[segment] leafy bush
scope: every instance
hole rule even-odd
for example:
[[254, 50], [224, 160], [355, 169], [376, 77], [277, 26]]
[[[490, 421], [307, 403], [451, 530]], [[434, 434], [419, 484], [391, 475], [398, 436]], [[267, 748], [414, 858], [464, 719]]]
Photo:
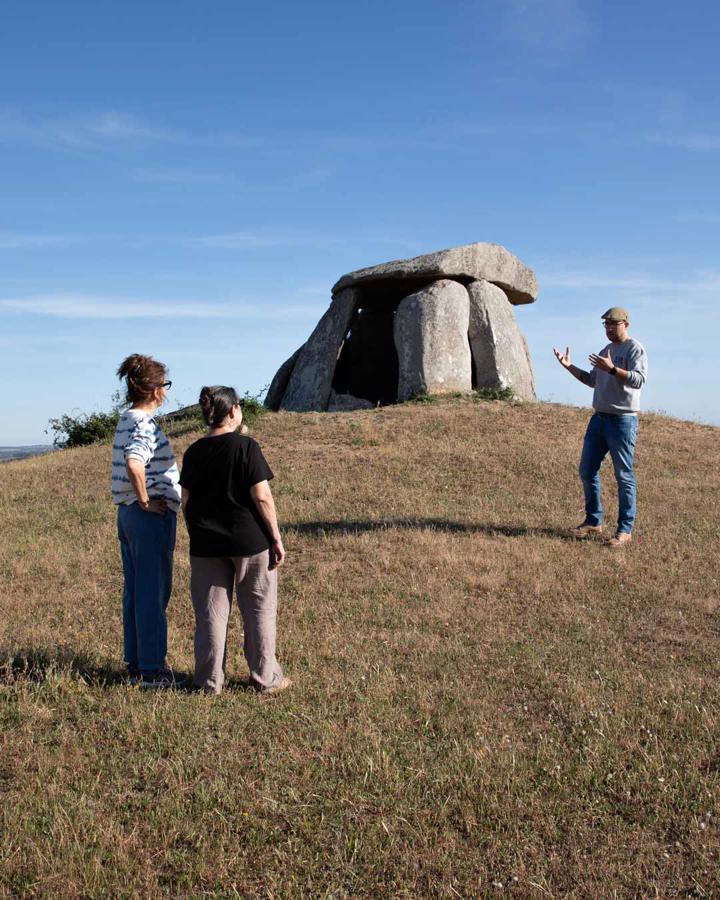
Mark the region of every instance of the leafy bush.
[[53, 433], [53, 445], [58, 448], [64, 449], [112, 440], [120, 414], [119, 409], [108, 413], [81, 414], [74, 416], [66, 414], [58, 418], [48, 420], [49, 429], [45, 433]]
[[[56, 448], [64, 449], [112, 440], [118, 420], [126, 405], [122, 400], [118, 391], [112, 397], [114, 405], [111, 412], [73, 415], [66, 414], [58, 418], [50, 419], [45, 433], [53, 433], [53, 444]], [[159, 414], [158, 418], [163, 429], [169, 437], [178, 437], [205, 427], [199, 405], [195, 404], [165, 415]], [[255, 396], [246, 391], [243, 398], [243, 421], [250, 429], [267, 410], [260, 400], [264, 390]]]
[[110, 412], [71, 415], [66, 414], [58, 418], [50, 419], [45, 433], [53, 433], [53, 444], [56, 448], [64, 449], [112, 440], [120, 416], [127, 405], [123, 394], [118, 390], [113, 393], [111, 397], [112, 404]]
[[246, 391], [242, 398], [243, 404], [243, 421], [250, 428], [254, 425], [261, 416], [269, 410], [265, 407], [260, 398], [266, 391], [262, 390], [259, 394], [253, 395]]
[[495, 388], [480, 388], [473, 391], [474, 398], [481, 400], [489, 400], [512, 401], [515, 397], [514, 391], [512, 387], [506, 387], [502, 388], [499, 387]]

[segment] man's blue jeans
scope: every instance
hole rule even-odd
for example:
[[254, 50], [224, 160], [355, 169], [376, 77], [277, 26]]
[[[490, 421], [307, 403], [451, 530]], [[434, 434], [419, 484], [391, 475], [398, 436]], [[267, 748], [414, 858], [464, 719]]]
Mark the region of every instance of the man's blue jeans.
[[163, 516], [145, 511], [135, 503], [128, 505], [119, 505], [117, 522], [124, 576], [123, 609], [124, 656], [127, 666], [150, 672], [164, 666], [167, 650], [167, 621], [165, 611], [170, 598], [172, 587], [173, 556], [176, 533], [176, 513], [169, 510]]
[[585, 436], [579, 470], [583, 484], [585, 497], [585, 522], [592, 525], [601, 525], [602, 519], [601, 486], [599, 473], [602, 462], [608, 451], [611, 455], [618, 487], [619, 511], [617, 531], [623, 533], [631, 533], [636, 515], [636, 483], [633, 466], [638, 424], [638, 417], [634, 415], [617, 415], [596, 412], [590, 420]]

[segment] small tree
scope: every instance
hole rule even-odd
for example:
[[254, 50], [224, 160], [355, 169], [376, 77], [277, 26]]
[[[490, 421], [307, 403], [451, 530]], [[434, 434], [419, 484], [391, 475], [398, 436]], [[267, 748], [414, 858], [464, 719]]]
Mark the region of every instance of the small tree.
[[248, 427], [252, 427], [261, 416], [268, 411], [259, 398], [265, 394], [267, 389], [263, 389], [258, 395], [252, 395], [246, 391], [242, 399], [243, 403], [243, 418], [244, 422]]
[[113, 405], [110, 412], [104, 412], [74, 415], [66, 414], [58, 418], [50, 419], [45, 433], [53, 432], [53, 445], [58, 448], [64, 449], [112, 440], [121, 413], [126, 404], [120, 392], [116, 390], [111, 397]]
[[64, 449], [110, 440], [113, 436], [119, 417], [119, 412], [105, 413], [81, 414], [74, 416], [67, 414], [49, 420], [49, 428], [45, 433], [53, 432], [53, 446]]

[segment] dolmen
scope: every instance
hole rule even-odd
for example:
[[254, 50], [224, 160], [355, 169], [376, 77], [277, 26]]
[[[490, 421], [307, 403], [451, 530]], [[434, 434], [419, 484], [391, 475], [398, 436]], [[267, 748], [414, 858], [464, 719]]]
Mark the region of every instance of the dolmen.
[[371, 407], [405, 401], [419, 395], [465, 392], [483, 388], [511, 388], [516, 398], [535, 400], [534, 378], [527, 344], [517, 324], [512, 307], [536, 301], [539, 289], [533, 271], [499, 244], [475, 243], [407, 259], [388, 262], [342, 275], [332, 289], [332, 302], [305, 343], [278, 369], [264, 400], [269, 409], [295, 411], [337, 411]]

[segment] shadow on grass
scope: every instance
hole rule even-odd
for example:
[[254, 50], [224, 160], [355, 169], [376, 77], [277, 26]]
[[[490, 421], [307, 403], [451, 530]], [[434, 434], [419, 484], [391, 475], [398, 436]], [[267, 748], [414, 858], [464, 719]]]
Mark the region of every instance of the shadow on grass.
[[[87, 653], [81, 653], [67, 647], [59, 647], [52, 650], [23, 648], [15, 651], [0, 650], [0, 683], [9, 684], [25, 681], [39, 684], [47, 682], [55, 676], [68, 674], [71, 678], [77, 678], [92, 686], [108, 687], [130, 684], [125, 670], [100, 663]], [[177, 690], [188, 691], [190, 687], [182, 687]]]
[[440, 519], [403, 518], [404, 519], [354, 521], [323, 521], [292, 523], [285, 523], [285, 530], [315, 537], [324, 537], [330, 535], [354, 535], [369, 532], [385, 531], [394, 529], [411, 530], [427, 530], [463, 534], [482, 534], [490, 536], [521, 537], [548, 537], [557, 538], [570, 542], [577, 541], [565, 530], [548, 527], [493, 525], [474, 523], [464, 523]]

